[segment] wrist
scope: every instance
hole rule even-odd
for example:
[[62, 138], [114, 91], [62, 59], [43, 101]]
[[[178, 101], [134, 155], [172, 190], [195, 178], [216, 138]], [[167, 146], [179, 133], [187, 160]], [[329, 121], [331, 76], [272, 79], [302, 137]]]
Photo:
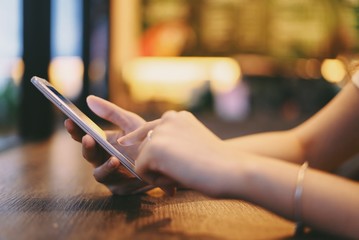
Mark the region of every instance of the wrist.
[[221, 179], [218, 195], [217, 197], [236, 198], [246, 200], [248, 190], [250, 187], [249, 185], [251, 173], [255, 172], [254, 167], [255, 169], [255, 164], [253, 164], [252, 157], [248, 156], [251, 154], [240, 152], [241, 153], [235, 152], [235, 153], [228, 151], [228, 157], [225, 162], [225, 167], [223, 170], [225, 173]]

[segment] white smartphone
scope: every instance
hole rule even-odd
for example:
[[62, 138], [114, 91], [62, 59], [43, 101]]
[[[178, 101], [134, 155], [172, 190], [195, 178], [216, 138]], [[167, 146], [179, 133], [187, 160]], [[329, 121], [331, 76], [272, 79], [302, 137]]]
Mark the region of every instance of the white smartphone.
[[68, 99], [56, 90], [54, 86], [44, 79], [34, 76], [31, 80], [34, 86], [65, 114], [71, 119], [85, 132], [94, 138], [96, 142], [102, 146], [110, 155], [117, 157], [126, 168], [131, 173], [139, 179], [142, 180], [140, 176], [135, 172], [134, 160], [129, 157], [124, 153], [122, 153], [111, 144], [107, 139], [105, 132], [79, 109]]

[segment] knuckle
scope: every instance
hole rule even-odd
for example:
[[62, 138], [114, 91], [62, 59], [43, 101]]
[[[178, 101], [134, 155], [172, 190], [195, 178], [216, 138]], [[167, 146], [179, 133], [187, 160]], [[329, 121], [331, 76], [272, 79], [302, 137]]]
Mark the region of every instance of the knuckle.
[[167, 111], [162, 115], [162, 119], [166, 120], [174, 118], [177, 114], [177, 112], [173, 110], [169, 110], [171, 111]]
[[187, 117], [185, 118], [193, 117], [193, 114], [191, 112], [187, 111], [183, 111], [185, 110], [181, 111], [180, 110], [179, 115], [182, 117]]

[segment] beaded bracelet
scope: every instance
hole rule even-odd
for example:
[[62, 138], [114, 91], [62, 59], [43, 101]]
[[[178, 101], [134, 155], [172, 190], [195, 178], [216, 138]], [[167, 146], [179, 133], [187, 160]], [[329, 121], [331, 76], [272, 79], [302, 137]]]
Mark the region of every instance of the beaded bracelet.
[[304, 231], [304, 227], [302, 221], [302, 215], [301, 208], [302, 210], [301, 204], [303, 189], [303, 183], [305, 172], [308, 167], [308, 162], [304, 162], [300, 168], [298, 174], [295, 188], [294, 197], [294, 219], [295, 219], [297, 223], [296, 224], [295, 235], [298, 235], [303, 233]]

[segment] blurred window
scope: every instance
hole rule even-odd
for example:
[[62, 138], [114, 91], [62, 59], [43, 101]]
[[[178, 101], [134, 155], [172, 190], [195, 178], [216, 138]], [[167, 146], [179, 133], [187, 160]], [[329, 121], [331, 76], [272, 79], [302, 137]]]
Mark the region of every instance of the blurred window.
[[23, 71], [23, 63], [21, 58], [22, 54], [22, 0], [13, 0], [11, 1], [0, 1], [0, 34], [1, 38], [0, 45], [0, 150], [12, 143], [15, 135], [16, 124], [19, 98], [18, 97], [19, 84]]
[[82, 1], [78, 0], [52, 0], [51, 17], [52, 24], [51, 29], [51, 55], [52, 59], [50, 64], [49, 73], [50, 81], [66, 96], [72, 99], [77, 98], [81, 92], [83, 85], [83, 77], [84, 71], [83, 62], [81, 58], [82, 52], [82, 18], [83, 8]]

